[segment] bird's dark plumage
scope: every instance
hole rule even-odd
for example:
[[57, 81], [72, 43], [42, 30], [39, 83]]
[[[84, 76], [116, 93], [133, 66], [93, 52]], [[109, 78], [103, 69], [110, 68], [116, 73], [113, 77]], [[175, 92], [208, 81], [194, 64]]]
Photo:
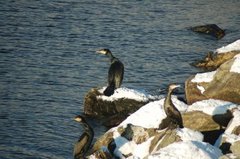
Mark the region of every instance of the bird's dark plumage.
[[110, 96], [115, 93], [114, 92], [115, 89], [120, 87], [121, 86], [124, 74], [124, 66], [123, 64], [118, 58], [114, 57], [109, 49], [102, 49], [96, 52], [99, 53], [106, 55], [110, 58], [111, 64], [108, 73], [108, 85], [104, 92], [104, 95], [109, 96]]
[[75, 144], [74, 149], [74, 159], [84, 159], [86, 154], [87, 154], [88, 150], [91, 148], [91, 144], [93, 139], [94, 134], [93, 130], [82, 116], [78, 115], [79, 116], [76, 116], [74, 120], [78, 122], [83, 124], [84, 128], [84, 132], [80, 137], [77, 143]]
[[167, 116], [169, 118], [171, 122], [171, 124], [175, 124], [179, 126], [181, 128], [183, 128], [183, 125], [181, 113], [178, 110], [174, 105], [171, 99], [171, 95], [173, 90], [178, 87], [180, 87], [180, 85], [172, 84], [170, 84], [168, 88], [168, 92], [167, 96], [164, 101], [164, 109]]

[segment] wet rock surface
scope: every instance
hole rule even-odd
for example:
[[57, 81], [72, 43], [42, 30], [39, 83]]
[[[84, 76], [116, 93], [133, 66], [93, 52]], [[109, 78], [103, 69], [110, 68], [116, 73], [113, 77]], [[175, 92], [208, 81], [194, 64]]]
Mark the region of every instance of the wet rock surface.
[[205, 25], [201, 25], [189, 28], [193, 31], [199, 33], [210, 35], [216, 38], [216, 39], [220, 39], [224, 37], [225, 35], [225, 31], [219, 27], [215, 24], [209, 24]]
[[195, 62], [192, 64], [196, 67], [202, 68], [206, 70], [214, 70], [216, 69], [225, 62], [231, 59], [236, 55], [240, 53], [240, 51], [232, 51], [228, 52], [219, 54], [212, 52], [208, 52], [206, 56], [201, 60]]

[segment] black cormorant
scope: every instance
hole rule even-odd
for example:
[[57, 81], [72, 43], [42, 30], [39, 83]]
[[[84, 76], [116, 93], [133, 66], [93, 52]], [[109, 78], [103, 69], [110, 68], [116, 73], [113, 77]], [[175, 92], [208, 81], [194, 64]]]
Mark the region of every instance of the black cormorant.
[[84, 128], [84, 132], [80, 137], [77, 143], [75, 144], [74, 149], [74, 159], [81, 159], [85, 158], [85, 156], [89, 149], [90, 149], [94, 134], [93, 130], [86, 121], [86, 120], [80, 115], [77, 116], [73, 119], [78, 122], [83, 124]]
[[103, 54], [108, 56], [110, 58], [111, 64], [108, 73], [108, 85], [106, 89], [104, 91], [104, 95], [109, 96], [110, 96], [115, 93], [114, 92], [115, 89], [120, 87], [121, 86], [124, 74], [124, 66], [123, 64], [118, 58], [114, 57], [109, 49], [100, 49], [102, 50], [98, 50], [97, 53]]
[[168, 92], [166, 97], [164, 101], [164, 109], [167, 116], [167, 118], [169, 118], [171, 122], [171, 124], [177, 125], [181, 128], [183, 128], [183, 123], [181, 114], [178, 110], [174, 105], [171, 99], [171, 95], [174, 89], [178, 87], [180, 87], [180, 85], [172, 84], [171, 83], [168, 87]]

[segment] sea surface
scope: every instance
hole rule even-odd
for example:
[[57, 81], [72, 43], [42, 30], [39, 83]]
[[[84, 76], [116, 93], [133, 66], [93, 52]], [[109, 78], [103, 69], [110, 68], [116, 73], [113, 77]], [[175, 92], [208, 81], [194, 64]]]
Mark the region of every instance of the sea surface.
[[[160, 0], [134, 0], [130, 1], [110, 0], [1, 0], [0, 4], [0, 159], [71, 159], [74, 144], [82, 133], [82, 126], [73, 121], [74, 116], [83, 113], [83, 100], [86, 93], [93, 87], [107, 86], [107, 75], [109, 64], [109, 59], [103, 55], [95, 54], [96, 49], [109, 48], [115, 56], [119, 58], [125, 65], [125, 76], [122, 86], [146, 91], [153, 94], [157, 94], [169, 84], [174, 82], [184, 85], [184, 81], [193, 74], [203, 71], [189, 65], [194, 61], [200, 59], [208, 52], [230, 43], [240, 38], [240, 0], [174, 0], [170, 1]], [[188, 28], [193, 26], [214, 23], [226, 30], [226, 36], [220, 41], [212, 37], [191, 32]], [[95, 139], [104, 133], [108, 129], [101, 125], [99, 120], [89, 119], [90, 124], [95, 128]], [[183, 91], [178, 95], [183, 95]]]

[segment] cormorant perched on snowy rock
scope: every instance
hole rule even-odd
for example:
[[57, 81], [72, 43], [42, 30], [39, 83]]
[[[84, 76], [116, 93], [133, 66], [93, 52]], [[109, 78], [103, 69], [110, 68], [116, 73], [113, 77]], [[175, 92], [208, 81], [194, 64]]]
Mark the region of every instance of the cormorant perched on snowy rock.
[[164, 109], [167, 116], [167, 118], [169, 118], [171, 122], [170, 124], [178, 125], [181, 128], [183, 128], [183, 125], [181, 113], [178, 110], [174, 105], [171, 99], [171, 95], [174, 89], [178, 87], [180, 87], [180, 85], [172, 84], [171, 83], [168, 87], [168, 92], [166, 97], [164, 101]]
[[97, 53], [103, 54], [108, 56], [110, 58], [111, 64], [108, 73], [108, 85], [104, 92], [104, 95], [109, 96], [113, 95], [115, 89], [120, 87], [123, 79], [124, 73], [124, 66], [123, 64], [118, 58], [114, 57], [109, 49], [100, 49], [102, 50], [98, 50]]
[[74, 120], [78, 122], [83, 124], [84, 128], [84, 132], [80, 137], [77, 143], [75, 144], [74, 149], [74, 159], [84, 159], [86, 154], [87, 154], [87, 153], [91, 146], [92, 141], [94, 136], [94, 132], [93, 130], [86, 121], [81, 115], [79, 115], [75, 117]]

